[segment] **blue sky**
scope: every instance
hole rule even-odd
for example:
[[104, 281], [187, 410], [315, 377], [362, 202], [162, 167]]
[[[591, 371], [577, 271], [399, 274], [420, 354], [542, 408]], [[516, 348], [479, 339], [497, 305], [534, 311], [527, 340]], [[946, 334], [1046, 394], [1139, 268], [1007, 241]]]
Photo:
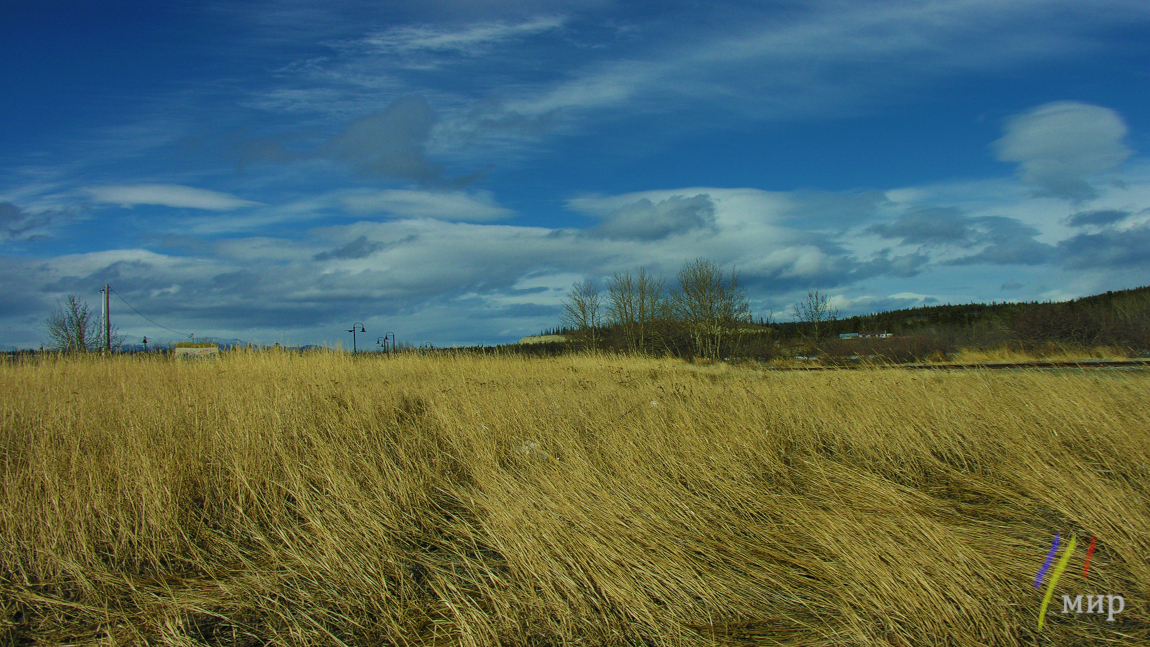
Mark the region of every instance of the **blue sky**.
[[[946, 302], [1062, 299], [1150, 284], [1150, 4], [1135, 2], [1018, 1], [633, 3], [585, 1], [258, 2], [76, 3], [47, 0], [0, 6], [0, 281], [0, 346], [37, 347], [44, 339], [40, 322], [70, 293], [97, 305], [105, 282], [143, 315], [175, 331], [258, 342], [349, 344], [351, 322], [364, 322], [369, 340], [388, 331], [416, 344], [501, 344], [558, 324], [558, 306], [573, 282], [645, 267], [672, 282], [682, 263], [703, 256], [742, 274], [756, 314], [789, 320], [790, 305], [810, 288], [826, 291], [844, 315]], [[131, 337], [180, 338], [138, 317], [113, 296], [114, 322]]]

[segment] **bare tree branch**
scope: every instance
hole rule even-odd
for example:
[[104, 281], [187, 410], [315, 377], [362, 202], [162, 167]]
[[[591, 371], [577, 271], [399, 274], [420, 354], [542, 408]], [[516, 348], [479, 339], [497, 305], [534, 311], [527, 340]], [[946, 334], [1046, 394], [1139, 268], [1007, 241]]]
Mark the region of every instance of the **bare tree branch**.
[[820, 341], [826, 329], [826, 324], [837, 320], [839, 316], [839, 311], [829, 304], [829, 296], [816, 290], [809, 290], [804, 301], [799, 302], [793, 305], [793, 316], [796, 321], [808, 324], [811, 331], [812, 340], [816, 343]]
[[[97, 313], [90, 310], [87, 302], [82, 302], [74, 295], [68, 295], [66, 305], [59, 305], [45, 320], [43, 325], [48, 338], [48, 345], [57, 350], [72, 352], [100, 350], [105, 344], [103, 325]], [[119, 334], [117, 328], [113, 325], [111, 339], [112, 348], [118, 350], [127, 336]]]
[[593, 280], [587, 279], [573, 285], [562, 305], [560, 319], [563, 325], [575, 331], [574, 335], [577, 341], [587, 344], [592, 348], [597, 347], [599, 340], [599, 330], [602, 325], [601, 314], [602, 298]]
[[618, 325], [623, 332], [627, 349], [632, 352], [644, 353], [652, 350], [657, 334], [657, 322], [666, 316], [665, 280], [650, 274], [644, 268], [640, 268], [635, 276], [628, 272], [615, 274], [608, 282], [608, 314], [612, 323]]
[[695, 352], [705, 358], [720, 359], [723, 350], [730, 347], [743, 333], [742, 328], [751, 321], [751, 311], [745, 288], [740, 285], [738, 274], [733, 271], [726, 278], [720, 267], [713, 262], [705, 259], [697, 259], [683, 266], [678, 275], [679, 288], [671, 300], [673, 314], [686, 325], [691, 335]]

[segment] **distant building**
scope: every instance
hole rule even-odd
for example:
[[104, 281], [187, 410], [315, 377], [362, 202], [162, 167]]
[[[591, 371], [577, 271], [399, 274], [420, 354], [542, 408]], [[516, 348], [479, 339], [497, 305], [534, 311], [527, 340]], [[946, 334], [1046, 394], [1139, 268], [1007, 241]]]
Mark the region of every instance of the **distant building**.
[[174, 344], [174, 356], [177, 358], [188, 359], [217, 358], [219, 353], [219, 344], [215, 343], [194, 343], [182, 342]]
[[888, 338], [892, 336], [891, 334], [885, 331], [865, 331], [859, 333], [858, 336], [862, 338]]
[[857, 338], [860, 336], [859, 333], [841, 333], [839, 336], [840, 339], [848, 339]]

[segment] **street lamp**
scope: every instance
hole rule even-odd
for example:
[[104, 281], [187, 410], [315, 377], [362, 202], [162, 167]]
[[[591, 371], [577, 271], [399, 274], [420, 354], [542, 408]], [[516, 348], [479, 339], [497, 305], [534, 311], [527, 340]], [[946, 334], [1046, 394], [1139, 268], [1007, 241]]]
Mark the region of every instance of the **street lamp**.
[[356, 337], [355, 339], [356, 327], [358, 324], [359, 328], [359, 332], [366, 332], [362, 323], [361, 322], [357, 322], [353, 324], [353, 328], [347, 331], [353, 333], [353, 355], [356, 351]]

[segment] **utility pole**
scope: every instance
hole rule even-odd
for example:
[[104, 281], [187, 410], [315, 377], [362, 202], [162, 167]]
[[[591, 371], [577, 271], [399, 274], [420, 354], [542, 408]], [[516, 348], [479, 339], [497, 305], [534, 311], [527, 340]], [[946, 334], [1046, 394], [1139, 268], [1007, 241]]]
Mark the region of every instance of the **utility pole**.
[[110, 287], [106, 284], [103, 290], [103, 294], [104, 298], [103, 305], [104, 324], [106, 341], [106, 352], [109, 357], [111, 354], [110, 319], [110, 302], [109, 298], [110, 294]]

